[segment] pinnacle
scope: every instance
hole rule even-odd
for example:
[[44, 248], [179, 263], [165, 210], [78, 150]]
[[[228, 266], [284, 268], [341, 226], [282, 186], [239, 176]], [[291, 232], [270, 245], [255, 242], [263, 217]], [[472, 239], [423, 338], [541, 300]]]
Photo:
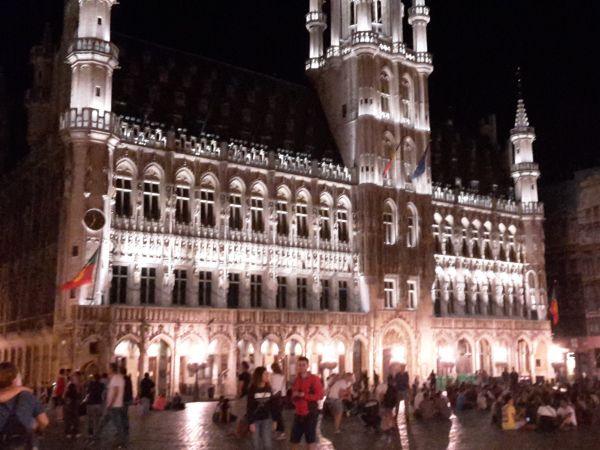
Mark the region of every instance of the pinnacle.
[[525, 103], [523, 99], [519, 99], [517, 104], [517, 108], [515, 122], [515, 128], [528, 128], [530, 125], [525, 106]]

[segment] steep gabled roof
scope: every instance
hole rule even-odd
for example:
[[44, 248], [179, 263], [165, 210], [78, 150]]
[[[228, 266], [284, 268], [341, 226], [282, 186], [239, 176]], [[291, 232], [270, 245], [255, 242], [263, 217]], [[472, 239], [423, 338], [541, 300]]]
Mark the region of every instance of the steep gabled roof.
[[329, 157], [339, 161], [339, 156], [316, 94], [311, 88], [278, 79], [196, 55], [168, 48], [116, 33], [114, 40], [120, 51], [120, 69], [114, 73], [113, 108], [116, 113], [138, 119], [144, 122], [161, 124], [163, 128], [187, 129], [187, 135], [213, 134], [226, 139], [237, 139], [266, 145], [274, 149], [280, 148], [310, 155], [316, 158]]

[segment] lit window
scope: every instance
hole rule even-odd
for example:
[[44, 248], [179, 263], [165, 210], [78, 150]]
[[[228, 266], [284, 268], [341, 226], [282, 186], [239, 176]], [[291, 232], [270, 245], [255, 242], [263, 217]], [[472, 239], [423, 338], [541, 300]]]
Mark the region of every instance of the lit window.
[[337, 211], [337, 216], [338, 238], [339, 242], [346, 243], [349, 241], [348, 224], [348, 213], [346, 209], [341, 209]]
[[289, 233], [288, 220], [287, 201], [283, 200], [277, 200], [277, 231], [278, 235], [284, 236], [288, 236]]
[[319, 210], [320, 218], [320, 227], [319, 236], [321, 240], [329, 241], [331, 239], [330, 216], [329, 212], [330, 212], [328, 205], [322, 205]]
[[252, 230], [256, 232], [264, 232], [263, 209], [263, 199], [260, 197], [251, 197], [251, 222]]
[[418, 239], [418, 219], [416, 211], [412, 205], [409, 205], [408, 209], [407, 226], [407, 236], [406, 240], [407, 244], [407, 247], [412, 248], [416, 247]]
[[308, 230], [307, 209], [307, 205], [302, 203], [296, 204], [297, 233], [298, 237], [304, 238], [308, 238], [309, 233]]
[[385, 73], [381, 75], [380, 84], [380, 100], [381, 112], [384, 114], [390, 114], [390, 83], [389, 76]]

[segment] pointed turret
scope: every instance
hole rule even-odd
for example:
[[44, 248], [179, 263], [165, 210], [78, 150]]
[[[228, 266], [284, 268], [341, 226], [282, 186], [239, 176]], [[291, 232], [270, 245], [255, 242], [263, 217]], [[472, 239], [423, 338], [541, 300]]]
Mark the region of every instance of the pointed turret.
[[515, 120], [515, 127], [511, 130], [510, 137], [513, 147], [514, 163], [512, 167], [512, 174], [515, 184], [515, 191], [516, 199], [524, 203], [533, 203], [538, 202], [538, 190], [537, 183], [540, 173], [538, 164], [534, 162], [533, 147], [533, 143], [536, 137], [534, 128], [530, 126], [529, 119], [527, 114], [521, 86], [520, 72], [518, 76], [519, 88], [519, 97], [517, 102], [517, 106]]

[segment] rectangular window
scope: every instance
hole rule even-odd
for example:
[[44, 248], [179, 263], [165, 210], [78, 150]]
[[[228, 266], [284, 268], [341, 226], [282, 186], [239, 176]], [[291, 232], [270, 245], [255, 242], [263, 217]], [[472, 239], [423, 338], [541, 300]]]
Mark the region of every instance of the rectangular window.
[[214, 207], [215, 203], [214, 196], [214, 191], [210, 189], [202, 189], [200, 193], [200, 215], [201, 225], [205, 227], [214, 227], [215, 223], [214, 216]]
[[303, 238], [308, 238], [309, 233], [308, 231], [307, 208], [306, 204], [297, 204], [296, 207], [297, 231], [297, 236]]
[[160, 187], [159, 182], [149, 181], [144, 181], [144, 195], [143, 199], [144, 217], [150, 220], [160, 220], [160, 209], [159, 205], [160, 195]]
[[229, 273], [228, 276], [229, 286], [227, 296], [227, 308], [239, 308], [240, 279], [240, 275], [236, 273]]
[[345, 281], [339, 281], [338, 285], [339, 303], [339, 311], [347, 311], [348, 309], [348, 289], [347, 282]]
[[277, 279], [276, 307], [279, 309], [285, 309], [287, 304], [287, 278], [280, 275]]
[[131, 217], [131, 202], [132, 180], [129, 178], [117, 177], [115, 183], [115, 188], [116, 192], [115, 199], [115, 211], [118, 216]]
[[199, 306], [211, 306], [212, 282], [212, 272], [204, 271], [199, 272], [199, 279], [198, 300]]
[[319, 236], [321, 240], [329, 241], [331, 238], [330, 219], [329, 212], [329, 208], [325, 207], [321, 207], [319, 210], [320, 218], [320, 229]]
[[189, 187], [181, 186], [176, 187], [176, 221], [179, 223], [184, 223], [186, 224], [190, 222], [190, 191]]
[[172, 305], [186, 305], [187, 276], [187, 270], [176, 269], [174, 272], [174, 286], [172, 296]]
[[140, 298], [140, 304], [155, 304], [156, 278], [156, 268], [142, 268], [141, 273]]
[[241, 200], [241, 195], [237, 194], [231, 194], [229, 198], [230, 204], [230, 208], [229, 225], [230, 229], [235, 230], [242, 230], [242, 225]]
[[417, 296], [417, 282], [414, 280], [410, 280], [408, 281], [407, 282], [407, 291], [408, 295], [407, 302], [407, 307], [410, 309], [415, 309], [417, 306], [418, 297]]
[[307, 278], [297, 278], [297, 309], [307, 309]]
[[384, 241], [386, 245], [393, 245], [395, 240], [393, 224], [393, 214], [390, 212], [385, 212], [383, 215], [383, 220], [385, 241]]
[[102, 17], [98, 17], [97, 20], [97, 25], [100, 26], [102, 25]]
[[288, 221], [287, 202], [283, 200], [277, 200], [277, 231], [278, 235], [284, 236], [288, 236], [289, 232]]
[[263, 199], [260, 197], [251, 197], [251, 224], [253, 232], [258, 232], [262, 233], [264, 231], [263, 210]]
[[95, 91], [95, 95], [96, 97], [100, 97], [101, 95], [101, 88], [98, 86], [96, 86]]
[[330, 285], [329, 280], [321, 280], [321, 286], [320, 305], [320, 309], [323, 310], [329, 310], [330, 304]]
[[411, 248], [415, 247], [416, 243], [415, 232], [415, 223], [414, 218], [411, 213], [407, 218], [407, 247]]
[[395, 300], [396, 296], [395, 281], [387, 279], [384, 282], [384, 308], [391, 309], [395, 308]]
[[128, 266], [113, 266], [112, 271], [112, 278], [111, 282], [109, 298], [110, 304], [127, 304], [127, 290], [128, 270]]
[[344, 210], [337, 211], [337, 216], [338, 236], [339, 242], [347, 243], [349, 239], [348, 228], [348, 211]]
[[262, 296], [261, 298], [262, 290], [262, 275], [251, 275], [250, 290], [250, 306], [253, 308], [260, 308], [262, 305]]

